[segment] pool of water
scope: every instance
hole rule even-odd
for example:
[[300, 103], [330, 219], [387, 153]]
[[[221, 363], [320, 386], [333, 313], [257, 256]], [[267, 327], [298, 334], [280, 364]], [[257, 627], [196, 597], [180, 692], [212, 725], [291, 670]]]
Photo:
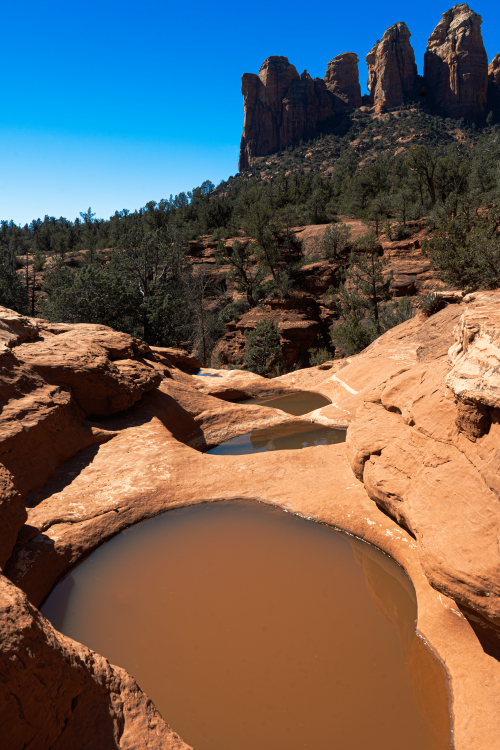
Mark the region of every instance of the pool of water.
[[290, 450], [313, 446], [328, 445], [335, 443], [345, 442], [346, 436], [346, 430], [329, 428], [317, 424], [306, 422], [292, 422], [287, 424], [255, 431], [237, 437], [225, 442], [209, 451], [208, 454], [221, 455], [239, 455], [278, 450]]
[[[412, 584], [399, 567], [389, 558], [368, 545], [329, 529], [257, 502], [235, 501], [228, 503], [205, 504], [169, 512], [123, 532], [98, 549], [53, 590], [41, 610], [58, 629], [130, 671], [174, 729], [197, 750], [293, 750], [333, 748], [344, 750], [444, 750], [449, 734], [448, 705], [445, 677], [415, 632], [416, 605]], [[410, 668], [421, 682], [412, 681]]]
[[311, 392], [300, 392], [272, 398], [267, 397], [250, 399], [239, 402], [245, 404], [255, 404], [279, 409], [295, 416], [300, 416], [332, 403], [329, 399], [319, 393]]

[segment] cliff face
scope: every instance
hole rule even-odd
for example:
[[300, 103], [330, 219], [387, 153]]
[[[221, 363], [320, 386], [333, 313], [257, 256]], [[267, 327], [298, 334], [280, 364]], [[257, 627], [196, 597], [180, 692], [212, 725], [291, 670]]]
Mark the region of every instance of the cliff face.
[[483, 114], [485, 105], [488, 81], [488, 63], [481, 33], [482, 17], [470, 10], [468, 4], [459, 4], [443, 14], [442, 19], [430, 36], [424, 58], [424, 75], [427, 85], [431, 90], [437, 104], [447, 116], [473, 118]]
[[498, 53], [491, 62], [488, 67], [488, 77], [489, 81], [495, 85], [500, 89], [500, 53]]
[[313, 136], [319, 124], [331, 117], [339, 105], [336, 98], [330, 93], [324, 80], [317, 78], [313, 79], [305, 70], [300, 77], [294, 66], [290, 64], [286, 57], [272, 56], [264, 62], [258, 75], [245, 73], [242, 78], [242, 89], [245, 118], [240, 150], [239, 169], [243, 169], [251, 165], [256, 157], [270, 154], [300, 140]]
[[333, 94], [338, 97], [350, 107], [360, 107], [362, 102], [358, 68], [358, 58], [356, 54], [348, 52], [336, 56], [333, 60], [328, 63], [327, 69], [324, 80], [329, 91]]
[[[346, 107], [358, 107], [362, 105], [357, 56], [352, 51], [338, 55], [329, 62], [324, 79], [310, 77], [305, 70], [301, 77], [286, 57], [272, 56], [265, 61], [258, 75], [246, 73], [241, 79], [245, 118], [240, 151], [239, 170], [252, 166], [256, 157], [268, 155], [315, 135], [332, 115]], [[444, 13], [440, 22], [430, 36], [424, 58], [425, 92], [431, 94], [432, 108], [446, 116], [470, 119], [481, 117], [488, 111], [500, 112], [500, 54], [493, 59], [489, 67], [481, 33], [481, 17], [464, 4], [459, 4]], [[367, 55], [369, 102], [376, 112], [397, 107], [418, 95], [419, 78], [408, 27], [401, 21], [390, 27]]]
[[405, 23], [398, 22], [388, 29], [384, 34], [381, 41], [375, 45], [366, 57], [369, 74], [368, 85], [371, 102], [378, 111], [399, 106], [407, 99], [414, 97], [418, 73], [413, 49], [410, 43], [410, 32]]

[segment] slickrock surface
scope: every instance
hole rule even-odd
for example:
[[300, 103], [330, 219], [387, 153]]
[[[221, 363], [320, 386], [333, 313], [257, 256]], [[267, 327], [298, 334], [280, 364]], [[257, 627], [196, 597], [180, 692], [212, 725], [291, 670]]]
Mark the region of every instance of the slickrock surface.
[[369, 75], [367, 86], [370, 92], [370, 102], [378, 112], [401, 105], [405, 100], [414, 98], [418, 73], [413, 49], [410, 43], [410, 32], [405, 23], [399, 22], [389, 28], [384, 34], [381, 41], [373, 47], [366, 57]]
[[[0, 542], [3, 555], [2, 600], [0, 731], [13, 748], [186, 748], [129, 675], [90, 650], [57, 633], [36, 609], [55, 583], [100, 544], [127, 527], [177, 506], [245, 498], [266, 502], [350, 532], [386, 551], [405, 569], [415, 588], [423, 658], [439, 660], [448, 675], [455, 750], [495, 748], [500, 730], [500, 675], [498, 627], [500, 619], [497, 456], [500, 317], [500, 292], [471, 295], [427, 319], [421, 315], [388, 332], [359, 355], [269, 380], [241, 371], [203, 371], [220, 377], [192, 376], [174, 366], [167, 353], [142, 349], [140, 343], [101, 327], [79, 338], [67, 329], [47, 335], [39, 321], [5, 322], [4, 331], [37, 329], [28, 341], [8, 344], [4, 357], [9, 363], [19, 349], [33, 347], [15, 366], [37, 378], [37, 387], [57, 388], [73, 405], [78, 389], [68, 377], [57, 386], [47, 386], [37, 368], [61, 379], [59, 339], [82, 349], [82, 379], [93, 377], [92, 352], [103, 364], [106, 379], [121, 355], [137, 364], [138, 380], [146, 391], [128, 410], [109, 414], [109, 401], [96, 399], [104, 411], [86, 426], [107, 438], [61, 455], [49, 474], [26, 495], [22, 506], [18, 470], [2, 474], [3, 499], [0, 512], [11, 530]], [[268, 407], [227, 403], [231, 397], [271, 395], [299, 390], [318, 391], [333, 402], [301, 419], [347, 428], [347, 443], [292, 451], [236, 456], [211, 456], [200, 451], [253, 429], [301, 420]], [[430, 666], [411, 669], [417, 695], [426, 696]], [[14, 422], [24, 419], [15, 402], [25, 397], [5, 386]], [[143, 367], [149, 367], [163, 379], [156, 388], [143, 378]], [[422, 711], [433, 727], [432, 702], [418, 699]], [[83, 425], [83, 409], [75, 405], [74, 424]], [[50, 431], [41, 420], [42, 439]]]
[[324, 80], [319, 78], [312, 79], [306, 71], [299, 75], [295, 67], [289, 63], [288, 58], [281, 56], [271, 56], [265, 60], [258, 75], [245, 73], [242, 78], [242, 88], [244, 113], [245, 117], [240, 149], [239, 166], [240, 171], [251, 165], [256, 157], [273, 153], [314, 134], [319, 124], [331, 117], [338, 106], [346, 106], [343, 102], [330, 93]]
[[336, 96], [337, 96], [350, 107], [355, 108], [361, 106], [362, 102], [361, 95], [361, 90], [359, 82], [358, 58], [355, 53], [347, 52], [336, 56], [333, 60], [328, 63], [325, 75], [324, 80], [329, 91]]
[[488, 61], [481, 34], [481, 17], [469, 8], [468, 4], [459, 4], [444, 13], [441, 20], [429, 38], [424, 59], [424, 77], [427, 85], [432, 92], [436, 103], [448, 116], [459, 118], [472, 118], [482, 114], [485, 106], [488, 81]]
[[1, 680], [0, 703], [0, 732], [3, 748], [10, 750], [26, 748], [50, 748], [56, 750], [87, 748], [98, 750], [146, 748], [150, 750], [191, 750], [165, 722], [153, 704], [142, 692], [133, 678], [124, 670], [109, 664], [107, 660], [84, 646], [60, 634], [28, 601], [25, 595], [5, 577], [0, 575], [0, 668]]

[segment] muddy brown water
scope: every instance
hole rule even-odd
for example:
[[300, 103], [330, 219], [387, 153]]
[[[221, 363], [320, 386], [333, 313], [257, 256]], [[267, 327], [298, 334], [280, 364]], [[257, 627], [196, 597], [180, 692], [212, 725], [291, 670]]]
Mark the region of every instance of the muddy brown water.
[[126, 530], [98, 549], [52, 591], [41, 611], [58, 629], [128, 670], [174, 729], [197, 750], [294, 750], [328, 748], [349, 750], [445, 750], [450, 735], [447, 683], [440, 665], [415, 633], [416, 605], [412, 584], [393, 560], [367, 544], [281, 510], [252, 501], [235, 501], [228, 503], [205, 504], [172, 511]]
[[209, 454], [220, 455], [240, 455], [278, 450], [289, 450], [345, 442], [346, 436], [346, 430], [329, 428], [318, 424], [307, 422], [290, 422], [282, 425], [254, 431], [231, 439], [208, 451]]
[[301, 416], [324, 406], [331, 404], [330, 400], [321, 394], [313, 392], [297, 392], [299, 393], [289, 394], [272, 398], [269, 397], [248, 399], [237, 403], [261, 405], [268, 407], [276, 408], [295, 416]]

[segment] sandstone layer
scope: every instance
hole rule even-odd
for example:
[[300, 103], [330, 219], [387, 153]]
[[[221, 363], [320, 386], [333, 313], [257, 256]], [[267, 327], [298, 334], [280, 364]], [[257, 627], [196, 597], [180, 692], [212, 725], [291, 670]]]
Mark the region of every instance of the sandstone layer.
[[432, 93], [436, 104], [446, 116], [471, 119], [482, 115], [485, 107], [488, 81], [488, 61], [481, 34], [481, 17], [469, 8], [468, 4], [459, 4], [444, 13], [441, 20], [429, 38], [424, 59], [424, 76], [426, 84]]
[[334, 95], [338, 97], [350, 107], [355, 108], [361, 106], [362, 102], [361, 95], [361, 90], [359, 82], [358, 58], [355, 53], [348, 52], [339, 55], [329, 62], [325, 73], [324, 80], [329, 91]]
[[[206, 371], [193, 376], [175, 366], [164, 349], [153, 351], [131, 338], [100, 327], [71, 337], [68, 328], [46, 335], [43, 323], [3, 311], [7, 363], [14, 356], [19, 373], [34, 378], [36, 388], [58, 388], [74, 408], [72, 425], [105, 435], [105, 439], [66, 447], [66, 432], [55, 432], [46, 451], [61, 451], [42, 481], [18, 491], [22, 462], [3, 474], [1, 516], [11, 531], [0, 543], [3, 555], [2, 610], [0, 729], [13, 748], [187, 748], [129, 675], [90, 650], [55, 631], [36, 609], [55, 583], [98, 546], [126, 527], [178, 506], [243, 498], [270, 503], [352, 533], [390, 554], [406, 571], [414, 585], [418, 604], [417, 642], [429, 664], [422, 669], [411, 668], [417, 694], [425, 697], [433, 658], [445, 669], [451, 697], [450, 708], [455, 750], [494, 748], [499, 734], [500, 663], [496, 659], [500, 610], [498, 532], [499, 521], [497, 475], [500, 339], [499, 292], [471, 295], [427, 319], [421, 315], [386, 333], [361, 354], [269, 380], [241, 371]], [[206, 455], [207, 448], [254, 429], [301, 420], [347, 428], [347, 443], [300, 450], [237, 456]], [[114, 372], [111, 365], [126, 356], [144, 393], [138, 401], [132, 387], [130, 408], [113, 413], [98, 387], [90, 420], [76, 400], [97, 373], [91, 358], [102, 363], [106, 389]], [[232, 404], [229, 399], [291, 392], [310, 389], [328, 397], [332, 403], [298, 419], [266, 406]], [[6, 397], [12, 422], [33, 423], [33, 412], [20, 412], [24, 391], [11, 390], [7, 380]], [[81, 374], [72, 378], [63, 369], [61, 353], [71, 346], [68, 358], [75, 363], [81, 346]], [[54, 429], [42, 410], [38, 427], [41, 446]], [[422, 711], [432, 725], [432, 701], [422, 699]], [[118, 367], [115, 376], [119, 388], [123, 372]], [[143, 367], [151, 368], [150, 379], [145, 379]], [[59, 385], [45, 384], [45, 374]], [[381, 601], [380, 612], [391, 607]], [[397, 623], [397, 613], [386, 612]]]
[[418, 73], [413, 49], [410, 43], [410, 32], [405, 23], [399, 22], [389, 28], [384, 34], [381, 41], [376, 44], [368, 54], [366, 58], [369, 75], [367, 86], [370, 93], [370, 102], [378, 112], [399, 106], [405, 101], [413, 99], [415, 95]]

